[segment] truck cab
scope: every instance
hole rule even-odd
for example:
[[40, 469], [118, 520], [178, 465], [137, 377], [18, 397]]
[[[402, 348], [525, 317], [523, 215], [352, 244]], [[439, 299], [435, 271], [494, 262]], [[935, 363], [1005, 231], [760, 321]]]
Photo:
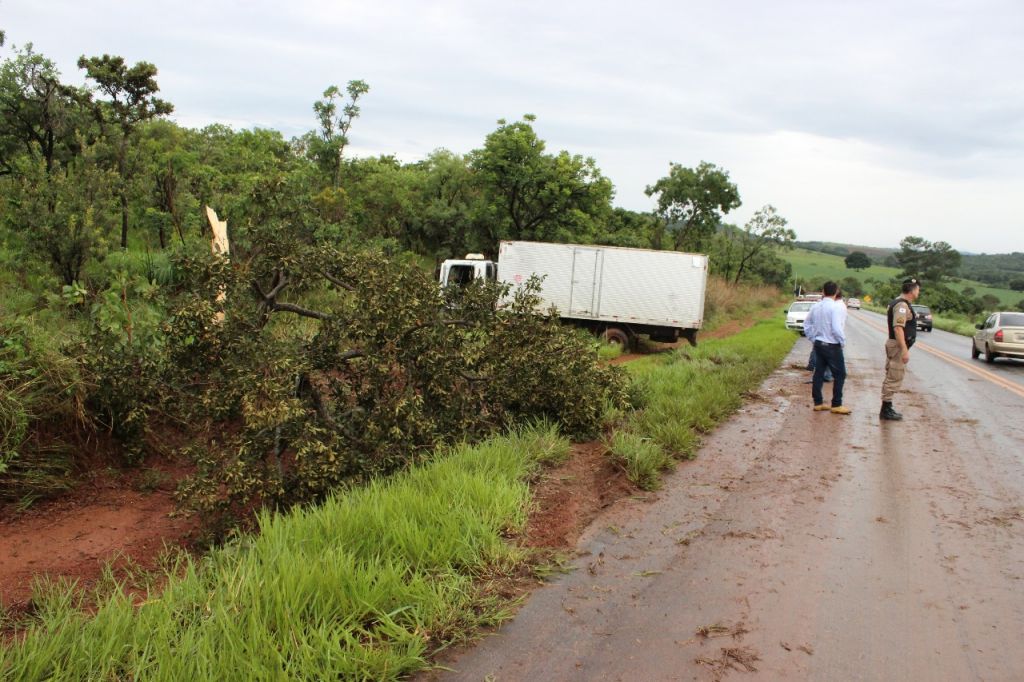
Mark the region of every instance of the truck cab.
[[492, 280], [497, 279], [497, 264], [485, 258], [483, 254], [470, 253], [463, 259], [448, 259], [441, 264], [439, 272], [439, 281], [442, 286], [454, 285], [459, 286], [465, 286], [477, 279]]

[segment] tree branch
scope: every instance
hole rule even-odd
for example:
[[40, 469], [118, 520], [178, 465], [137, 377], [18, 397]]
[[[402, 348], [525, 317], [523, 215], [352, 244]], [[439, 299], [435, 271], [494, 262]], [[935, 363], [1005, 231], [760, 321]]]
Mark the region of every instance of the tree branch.
[[339, 287], [349, 291], [354, 291], [354, 286], [338, 278], [333, 276], [327, 272], [321, 270], [320, 273], [323, 277], [333, 284]]

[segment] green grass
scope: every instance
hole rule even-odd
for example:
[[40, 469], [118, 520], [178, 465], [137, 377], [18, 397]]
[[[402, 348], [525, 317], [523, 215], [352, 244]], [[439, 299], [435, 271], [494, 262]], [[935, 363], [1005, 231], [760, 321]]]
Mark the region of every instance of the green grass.
[[[610, 445], [612, 456], [624, 462], [631, 480], [645, 488], [657, 485], [656, 472], [671, 466], [672, 458], [689, 458], [695, 455], [703, 436], [741, 405], [744, 393], [757, 387], [779, 364], [792, 347], [796, 337], [784, 327], [779, 316], [774, 316], [732, 336], [703, 342], [696, 348], [682, 347], [666, 354], [648, 356], [628, 364], [627, 368], [646, 397], [646, 404], [628, 419], [623, 435], [615, 434]], [[660, 454], [651, 451], [655, 447]]]
[[[793, 275], [812, 289], [818, 289], [827, 279], [838, 281], [846, 277], [854, 277], [864, 283], [869, 279], [887, 281], [900, 275], [900, 269], [879, 265], [863, 270], [853, 270], [846, 268], [843, 257], [796, 248], [791, 250], [780, 252], [780, 256], [789, 262], [793, 269]], [[998, 298], [1003, 305], [1013, 308], [1024, 298], [1024, 294], [1007, 289], [993, 287], [967, 279], [949, 283], [950, 287], [959, 292], [968, 287], [975, 289], [975, 298], [990, 294]], [[925, 298], [920, 302], [927, 304], [927, 291], [923, 291]]]
[[33, 616], [14, 625], [21, 633], [0, 646], [0, 678], [26, 680], [134, 679], [141, 680], [299, 679], [389, 680], [426, 667], [429, 654], [475, 628], [508, 617], [504, 602], [483, 590], [479, 578], [512, 570], [526, 555], [503, 538], [525, 526], [530, 496], [528, 481], [543, 461], [556, 461], [568, 452], [568, 443], [549, 425], [539, 425], [470, 447], [464, 446], [408, 472], [337, 495], [319, 507], [295, 509], [284, 515], [261, 514], [260, 533], [214, 551], [202, 559], [181, 558], [167, 569], [163, 589], [150, 591], [140, 605], [123, 584], [108, 585], [93, 611], [83, 611], [80, 592], [70, 585], [55, 583], [38, 585]]
[[614, 359], [622, 355], [624, 350], [621, 344], [613, 344], [603, 341], [598, 344], [597, 350], [598, 358], [603, 361]]
[[652, 440], [626, 430], [620, 430], [615, 432], [606, 444], [610, 456], [624, 468], [628, 479], [641, 488], [648, 490], [656, 489], [660, 482], [660, 472], [673, 467], [674, 461], [664, 448]]

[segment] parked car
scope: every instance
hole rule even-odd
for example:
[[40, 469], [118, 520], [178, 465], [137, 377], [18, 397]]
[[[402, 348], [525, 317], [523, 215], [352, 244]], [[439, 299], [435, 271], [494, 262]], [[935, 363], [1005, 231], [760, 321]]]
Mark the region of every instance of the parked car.
[[931, 311], [927, 306], [913, 304], [912, 308], [915, 314], [917, 328], [924, 331], [931, 332], [933, 328], [933, 317]]
[[986, 362], [991, 363], [998, 357], [1006, 357], [1024, 359], [1024, 313], [1018, 312], [995, 312], [984, 323], [975, 326], [978, 330], [972, 339], [971, 357], [976, 359], [984, 352]]
[[785, 325], [787, 329], [798, 331], [802, 334], [804, 329], [804, 322], [810, 309], [814, 305], [814, 301], [794, 301], [785, 312], [786, 312], [786, 318]]
[[857, 310], [861, 309], [862, 304], [860, 300], [856, 298], [848, 298], [846, 302], [847, 308], [851, 309], [855, 309]]

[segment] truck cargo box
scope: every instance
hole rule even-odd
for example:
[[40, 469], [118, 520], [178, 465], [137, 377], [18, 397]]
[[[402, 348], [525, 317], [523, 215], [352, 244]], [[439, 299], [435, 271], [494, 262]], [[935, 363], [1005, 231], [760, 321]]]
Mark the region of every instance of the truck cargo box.
[[702, 326], [708, 271], [707, 255], [645, 249], [516, 241], [503, 241], [500, 245], [498, 264], [498, 279], [515, 287], [521, 286], [532, 275], [543, 276], [542, 291], [543, 307], [555, 306], [563, 319], [611, 323], [632, 327], [637, 332], [649, 333], [648, 328], [672, 328], [680, 330], [696, 330]]

